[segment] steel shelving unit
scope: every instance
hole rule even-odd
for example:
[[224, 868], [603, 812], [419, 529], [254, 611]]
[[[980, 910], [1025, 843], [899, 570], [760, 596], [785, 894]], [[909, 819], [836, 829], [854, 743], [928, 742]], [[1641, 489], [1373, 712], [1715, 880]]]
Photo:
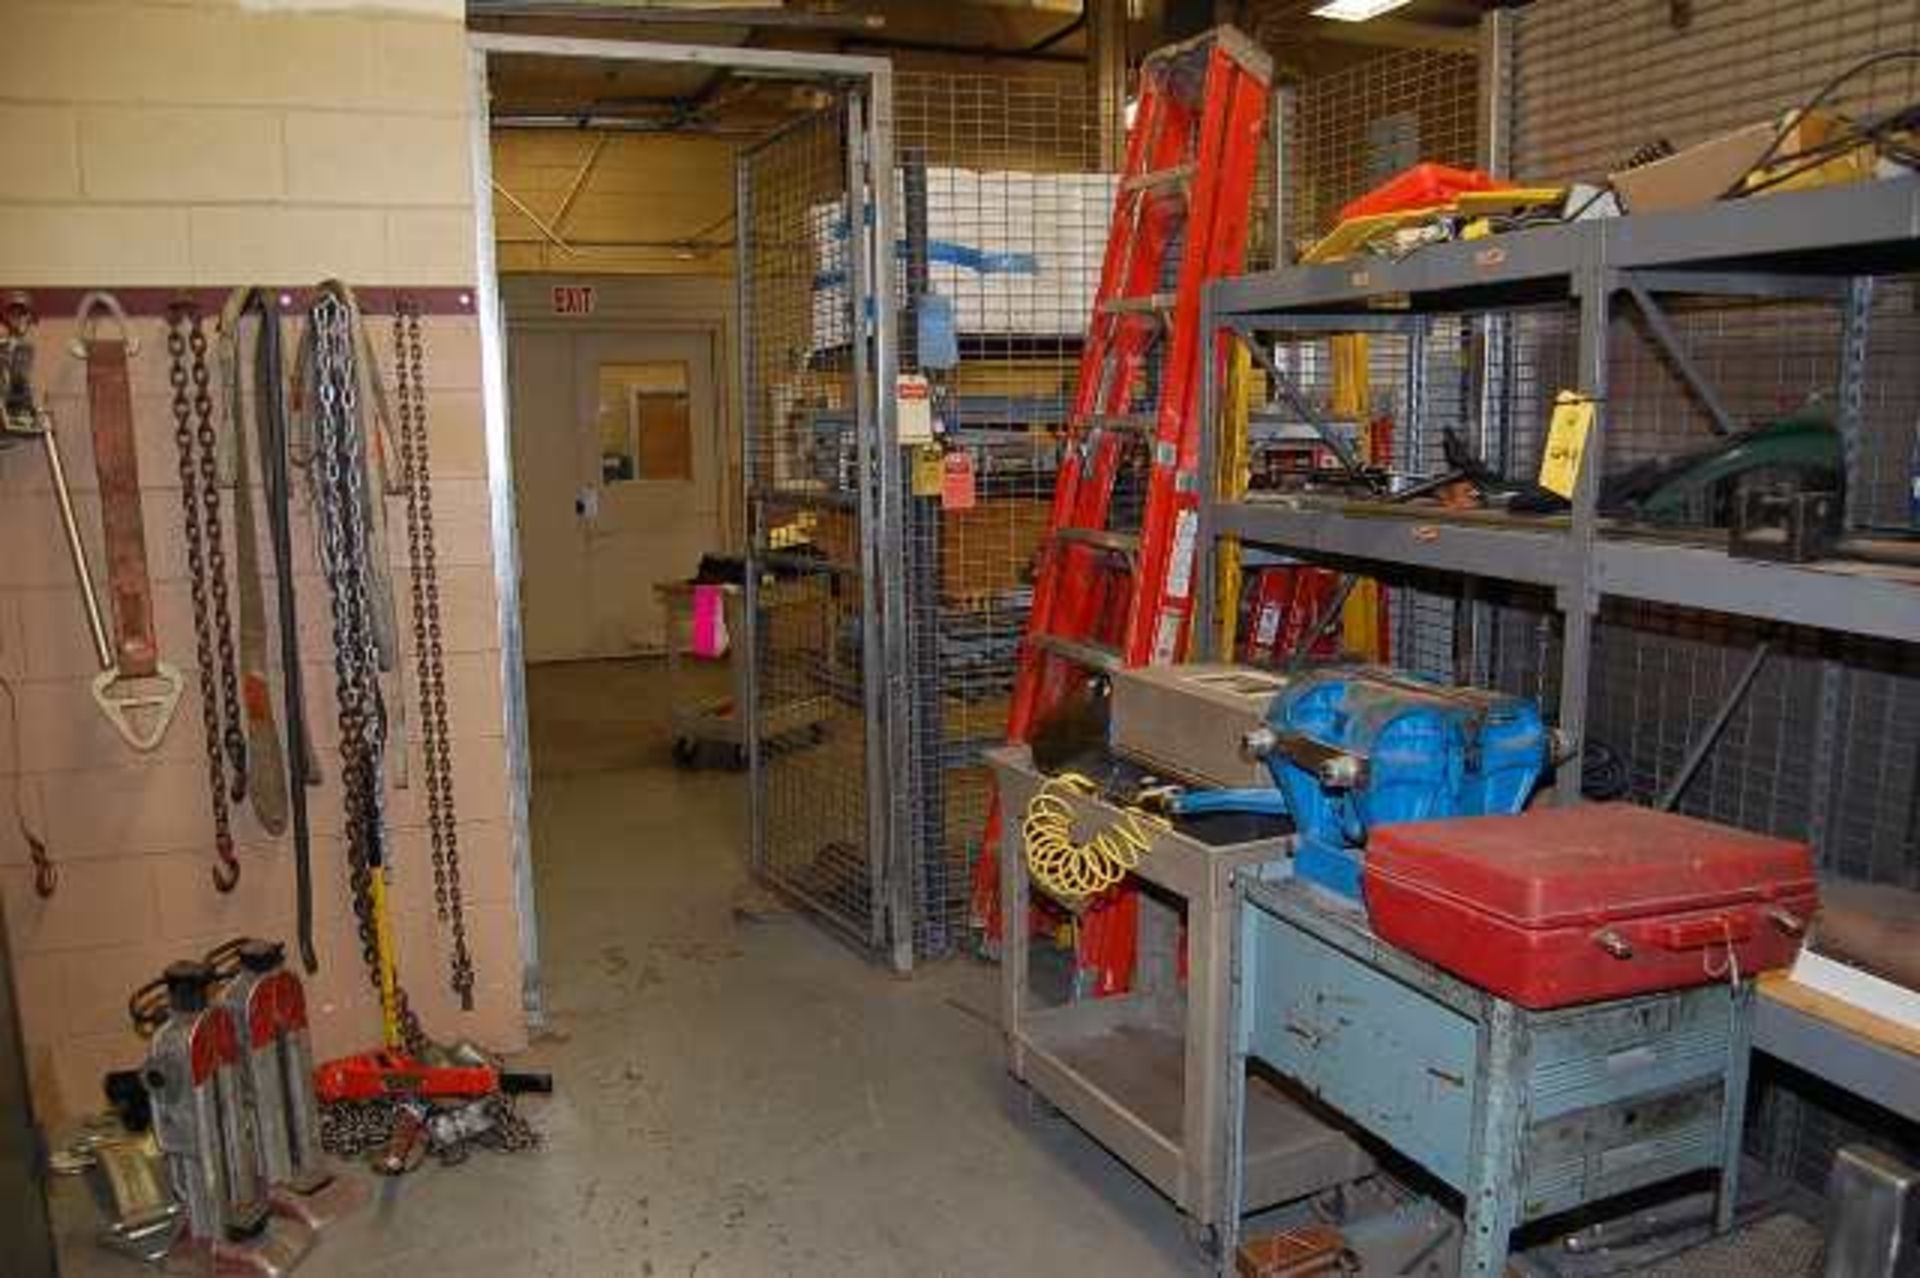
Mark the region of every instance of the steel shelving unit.
[[[1614, 596], [1905, 642], [1920, 640], [1920, 569], [1848, 559], [1796, 564], [1731, 558], [1710, 531], [1690, 537], [1615, 525], [1597, 510], [1605, 453], [1611, 317], [1631, 305], [1705, 412], [1726, 420], [1713, 387], [1698, 371], [1668, 320], [1661, 299], [1684, 297], [1825, 302], [1841, 309], [1838, 424], [1846, 444], [1849, 490], [1857, 491], [1867, 320], [1873, 277], [1920, 270], [1920, 180], [1902, 179], [1724, 203], [1696, 211], [1576, 222], [1427, 247], [1398, 260], [1372, 258], [1284, 269], [1217, 282], [1206, 294], [1207, 323], [1248, 343], [1296, 409], [1311, 408], [1268, 349], [1269, 340], [1351, 332], [1398, 333], [1419, 344], [1433, 319], [1562, 306], [1577, 314], [1577, 380], [1567, 388], [1595, 402], [1595, 418], [1570, 513], [1538, 517], [1372, 501], [1254, 495], [1235, 502], [1205, 492], [1200, 510], [1197, 637], [1203, 647], [1213, 635], [1213, 551], [1220, 537], [1358, 568], [1383, 564], [1521, 583], [1549, 589], [1562, 616], [1558, 724], [1577, 750], [1584, 737], [1594, 620], [1602, 597]], [[1214, 421], [1218, 373], [1203, 385], [1202, 420]], [[1215, 474], [1213, 431], [1203, 431], [1200, 475]], [[1561, 787], [1563, 801], [1577, 800], [1577, 787]]]
[[[1655, 603], [1910, 644], [1920, 641], [1920, 569], [1846, 558], [1789, 564], [1730, 557], [1722, 535], [1708, 530], [1679, 534], [1614, 523], [1596, 509], [1605, 453], [1611, 318], [1618, 304], [1639, 309], [1652, 336], [1705, 413], [1719, 413], [1717, 397], [1673, 332], [1660, 300], [1677, 297], [1823, 302], [1841, 308], [1837, 423], [1844, 438], [1849, 492], [1859, 492], [1868, 323], [1874, 277], [1920, 271], [1920, 180], [1903, 179], [1755, 199], [1688, 212], [1574, 223], [1425, 248], [1397, 262], [1374, 258], [1286, 269], [1219, 282], [1206, 295], [1209, 323], [1254, 347], [1255, 359], [1283, 378], [1286, 370], [1267, 351], [1268, 341], [1349, 332], [1402, 333], [1418, 342], [1433, 319], [1560, 307], [1577, 314], [1577, 392], [1595, 401], [1595, 421], [1569, 513], [1531, 517], [1373, 501], [1255, 495], [1233, 502], [1203, 490], [1199, 532], [1197, 644], [1204, 650], [1213, 637], [1213, 552], [1220, 537], [1358, 571], [1385, 566], [1526, 584], [1549, 592], [1564, 621], [1559, 648], [1559, 724], [1578, 750], [1585, 733], [1595, 616], [1604, 597]], [[1757, 1004], [1755, 1047], [1808, 1068], [1880, 1104], [1912, 1094], [1916, 1058], [1878, 1048], [1839, 1025], [1782, 1007], [1763, 993]], [[1215, 475], [1213, 432], [1203, 432], [1200, 475]], [[1203, 383], [1202, 420], [1213, 423], [1219, 385]], [[1309, 406], [1297, 386], [1280, 385], [1296, 410]], [[1419, 387], [1408, 387], [1410, 414], [1419, 413]], [[1578, 801], [1578, 786], [1562, 786], [1559, 801]]]

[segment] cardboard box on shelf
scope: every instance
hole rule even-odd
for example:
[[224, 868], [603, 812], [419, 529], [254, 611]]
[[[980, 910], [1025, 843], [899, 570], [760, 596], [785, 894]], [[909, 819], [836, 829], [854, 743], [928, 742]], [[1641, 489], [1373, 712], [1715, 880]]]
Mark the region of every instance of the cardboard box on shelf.
[[1628, 214], [1681, 210], [1708, 205], [1742, 184], [1763, 159], [1788, 159], [1825, 143], [1841, 125], [1830, 112], [1799, 113], [1783, 136], [1780, 131], [1785, 118], [1754, 123], [1677, 151], [1671, 156], [1608, 175]]

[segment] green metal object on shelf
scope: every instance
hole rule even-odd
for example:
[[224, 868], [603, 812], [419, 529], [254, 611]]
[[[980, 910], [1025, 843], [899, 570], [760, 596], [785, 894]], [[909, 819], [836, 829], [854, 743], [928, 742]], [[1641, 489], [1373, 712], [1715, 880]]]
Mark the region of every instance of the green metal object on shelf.
[[1601, 509], [1656, 525], [1728, 526], [1737, 490], [1751, 483], [1791, 485], [1803, 491], [1838, 492], [1844, 490], [1844, 454], [1840, 436], [1825, 413], [1808, 410], [1736, 434], [1710, 448], [1675, 457], [1642, 463], [1609, 478], [1602, 486]]

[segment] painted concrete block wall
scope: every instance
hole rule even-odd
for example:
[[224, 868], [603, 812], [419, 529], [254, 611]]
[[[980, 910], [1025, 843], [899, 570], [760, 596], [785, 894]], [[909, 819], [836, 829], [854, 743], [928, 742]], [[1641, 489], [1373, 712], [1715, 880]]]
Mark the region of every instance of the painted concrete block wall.
[[[476, 265], [469, 169], [467, 60], [461, 0], [8, 0], [0, 60], [0, 135], [8, 138], [9, 181], [0, 187], [0, 287], [301, 284], [337, 275], [357, 284], [471, 285]], [[0, 717], [0, 869], [38, 1109], [48, 1118], [96, 1106], [100, 1072], [135, 1061], [142, 1047], [125, 1023], [125, 994], [167, 962], [241, 933], [291, 938], [294, 903], [291, 838], [270, 839], [243, 808], [234, 818], [244, 877], [232, 896], [217, 895], [209, 879], [212, 847], [162, 323], [145, 319], [134, 364], [135, 416], [161, 649], [186, 674], [188, 693], [161, 749], [137, 756], [113, 734], [88, 699], [89, 651], [42, 466], [26, 449], [0, 455], [0, 666], [17, 694], [17, 733]], [[434, 919], [423, 796], [418, 788], [389, 792], [401, 974], [431, 1034], [514, 1049], [524, 1042], [477, 335], [472, 319], [446, 316], [427, 322], [427, 361], [446, 654], [468, 926], [478, 976], [477, 1009], [463, 1016], [446, 984], [447, 935]], [[330, 1055], [374, 1044], [379, 1020], [349, 908], [338, 788], [311, 791], [321, 974], [309, 984], [319, 1052]], [[97, 557], [99, 518], [80, 364], [66, 355], [67, 317], [45, 317], [38, 361]], [[305, 510], [296, 510], [295, 535], [307, 693], [327, 777], [338, 777], [327, 603]], [[35, 897], [11, 796], [16, 784], [24, 820], [46, 838], [62, 879], [51, 901]], [[389, 321], [372, 318], [375, 346], [390, 360]], [[394, 546], [398, 586], [405, 619], [405, 547]], [[411, 667], [399, 685], [412, 712]]]

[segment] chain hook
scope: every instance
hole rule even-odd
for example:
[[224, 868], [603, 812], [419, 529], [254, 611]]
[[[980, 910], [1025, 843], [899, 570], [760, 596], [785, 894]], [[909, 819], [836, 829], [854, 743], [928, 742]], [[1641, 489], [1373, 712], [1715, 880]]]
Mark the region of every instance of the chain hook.
[[8, 337], [17, 340], [25, 338], [38, 322], [38, 316], [33, 304], [31, 294], [24, 290], [14, 290], [9, 293], [4, 302], [0, 304], [0, 326], [4, 326]]

